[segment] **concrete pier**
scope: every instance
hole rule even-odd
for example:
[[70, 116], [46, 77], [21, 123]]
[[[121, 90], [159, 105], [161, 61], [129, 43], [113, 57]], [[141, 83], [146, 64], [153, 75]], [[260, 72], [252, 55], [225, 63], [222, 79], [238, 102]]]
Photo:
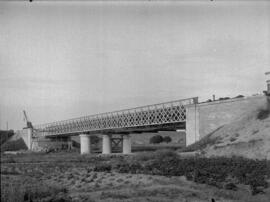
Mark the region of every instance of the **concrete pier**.
[[111, 135], [103, 135], [102, 151], [102, 154], [111, 154], [112, 150]]
[[30, 128], [25, 129], [27, 130], [27, 146], [29, 150], [32, 150], [32, 140], [33, 130], [34, 129]]
[[81, 146], [80, 151], [81, 149], [81, 154], [90, 154], [91, 152], [91, 142], [90, 135], [85, 134], [81, 134], [80, 137], [80, 142]]
[[131, 136], [129, 135], [123, 135], [123, 154], [130, 154], [131, 152]]

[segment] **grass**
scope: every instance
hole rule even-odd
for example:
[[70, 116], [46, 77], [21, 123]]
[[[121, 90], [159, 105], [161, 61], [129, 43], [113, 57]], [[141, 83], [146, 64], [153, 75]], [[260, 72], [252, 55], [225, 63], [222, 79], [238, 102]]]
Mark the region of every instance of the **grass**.
[[28, 149], [27, 146], [22, 138], [20, 138], [20, 139], [12, 141], [8, 141], [2, 144], [1, 147], [1, 153], [5, 151], [11, 151], [26, 150]]
[[216, 143], [221, 141], [219, 137], [217, 137], [213, 138], [212, 135], [213, 134], [221, 128], [224, 126], [222, 126], [218, 128], [198, 141], [193, 144], [192, 144], [187, 147], [180, 150], [182, 152], [191, 152], [201, 150], [207, 147], [208, 146], [210, 146], [216, 144]]
[[67, 192], [67, 189], [65, 188], [55, 186], [53, 187], [49, 187], [45, 185], [41, 185], [39, 184], [38, 186], [32, 185], [26, 185], [22, 183], [12, 183], [7, 185], [6, 183], [2, 184], [1, 182], [1, 201], [6, 202], [11, 202], [32, 201], [39, 201], [42, 199], [47, 199], [47, 201], [65, 201], [67, 202], [72, 200], [70, 198], [65, 196]]
[[8, 139], [14, 135], [14, 131], [12, 130], [6, 131], [0, 130], [0, 145], [4, 144]]
[[253, 193], [256, 194], [256, 188], [262, 186], [267, 188], [266, 176], [270, 177], [266, 170], [270, 167], [270, 162], [265, 161], [253, 160], [235, 157], [231, 158], [220, 157], [216, 158], [189, 158], [185, 159], [178, 157], [175, 152], [166, 150], [153, 153], [154, 154], [141, 154], [130, 159], [124, 159], [120, 161], [117, 161], [113, 164], [112, 162], [108, 163], [104, 162], [95, 165], [95, 171], [108, 172], [114, 171], [122, 173], [141, 174], [161, 175], [168, 176], [186, 176], [188, 180], [191, 180], [195, 182], [212, 185], [218, 187], [223, 187], [227, 185], [223, 183], [233, 183], [227, 180], [231, 177], [235, 178], [240, 183], [249, 185]]
[[173, 150], [182, 149], [184, 147], [183, 144], [178, 144], [174, 143], [176, 144], [171, 143], [165, 144], [167, 143], [163, 143], [161, 144], [151, 144], [137, 145], [133, 145], [132, 148], [132, 152], [144, 152], [155, 151], [167, 149]]
[[[16, 196], [22, 200], [25, 194], [37, 201], [41, 200], [45, 201], [54, 200], [72, 200], [78, 197], [78, 201], [86, 201], [89, 197], [94, 201], [99, 201], [102, 196], [104, 200], [119, 201], [138, 201], [138, 196], [142, 202], [147, 201], [146, 197], [151, 201], [180, 201], [185, 198], [191, 201], [197, 200], [204, 201], [208, 201], [207, 194], [213, 189], [219, 189], [223, 193], [240, 191], [233, 191], [235, 185], [239, 188], [239, 184], [249, 184], [244, 186], [264, 186], [264, 179], [261, 173], [265, 173], [265, 164], [261, 161], [251, 161], [244, 159], [193, 159], [184, 159], [179, 157], [174, 151], [168, 150], [161, 150], [156, 152], [142, 152], [137, 155], [127, 156], [93, 156], [89, 155], [81, 156], [77, 154], [70, 153], [66, 154], [61, 153], [49, 154], [32, 154], [2, 155], [1, 157], [8, 159], [12, 157], [12, 163], [1, 163], [1, 179], [4, 185], [12, 183], [13, 188], [7, 186], [2, 189], [5, 190], [2, 201], [18, 201], [12, 194], [20, 190]], [[189, 182], [178, 177], [185, 175]], [[232, 165], [236, 165], [237, 169], [232, 169]], [[212, 184], [209, 189], [206, 184]], [[224, 198], [230, 198], [225, 193]], [[249, 192], [244, 193], [251, 197]], [[261, 194], [260, 197], [265, 197], [265, 194]], [[241, 176], [244, 172], [247, 176]], [[227, 187], [223, 186], [223, 180]], [[258, 173], [251, 171], [258, 170]], [[26, 187], [25, 190], [20, 187]], [[27, 163], [23, 163], [24, 159]], [[100, 192], [104, 192], [103, 196]], [[109, 195], [113, 192], [113, 196]]]
[[236, 141], [238, 139], [235, 137], [231, 137], [230, 140], [232, 142]]

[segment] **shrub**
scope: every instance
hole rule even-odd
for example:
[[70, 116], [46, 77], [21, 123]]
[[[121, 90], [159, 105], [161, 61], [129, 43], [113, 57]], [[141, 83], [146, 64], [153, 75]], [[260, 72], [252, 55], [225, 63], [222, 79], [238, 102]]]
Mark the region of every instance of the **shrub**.
[[153, 159], [153, 153], [151, 152], [140, 152], [142, 153], [138, 153], [134, 158], [138, 161], [147, 161]]
[[190, 152], [204, 149], [205, 148], [209, 145], [210, 146], [216, 144], [219, 140], [220, 142], [220, 137], [212, 137], [212, 133], [213, 135], [216, 131], [220, 130], [223, 126], [220, 126], [220, 127], [210, 133], [204, 137], [200, 140], [196, 142], [181, 150], [181, 152]]
[[28, 149], [27, 146], [22, 138], [12, 141], [8, 141], [6, 142], [2, 145], [1, 146], [1, 152], [6, 151], [13, 151], [22, 150], [26, 150]]
[[223, 97], [219, 98], [219, 100], [227, 100], [231, 98], [229, 97]]
[[14, 135], [14, 131], [13, 130], [9, 130], [5, 131], [0, 130], [0, 145], [1, 145], [7, 141], [10, 137]]
[[172, 176], [184, 176], [188, 179], [199, 183], [203, 183], [221, 188], [233, 190], [237, 189], [236, 184], [239, 183], [249, 185], [253, 194], [259, 193], [268, 186], [266, 179], [270, 177], [270, 161], [264, 160], [255, 160], [236, 157], [228, 158], [224, 157], [208, 158], [197, 157], [193, 158], [185, 158], [181, 157], [175, 152], [171, 150], [160, 150], [152, 153], [144, 153], [132, 156], [118, 158], [114, 157], [113, 159], [96, 158], [95, 162], [94, 171], [110, 172], [112, 170], [122, 173], [129, 173], [136, 174], [136, 173], [157, 175]]
[[163, 143], [164, 142], [168, 143], [172, 141], [171, 137], [167, 136], [166, 135], [163, 139]]
[[150, 144], [158, 144], [162, 142], [163, 141], [163, 137], [160, 135], [156, 135], [150, 138]]
[[175, 151], [168, 149], [162, 149], [160, 150], [159, 150], [153, 153], [152, 156], [153, 156], [152, 159], [161, 160], [172, 158], [177, 159], [179, 158], [177, 153]]
[[[255, 194], [260, 192], [260, 190], [267, 187], [266, 177], [270, 173], [267, 168], [270, 162], [247, 159], [237, 157], [229, 158], [222, 157], [216, 158], [180, 158], [175, 152], [166, 150], [168, 151], [159, 151], [152, 154], [152, 158], [145, 158], [144, 161], [139, 161], [135, 158], [128, 161], [120, 161], [115, 170], [122, 173], [140, 173], [156, 175], [173, 176], [186, 176], [188, 180], [191, 180], [199, 183], [203, 183], [227, 189], [236, 190], [237, 188], [235, 183], [239, 183], [249, 185], [253, 193]], [[227, 181], [228, 177], [234, 178], [234, 182], [229, 182]], [[226, 180], [227, 184], [223, 185]]]
[[120, 163], [115, 166], [116, 171], [120, 173], [129, 173], [134, 174], [139, 173], [143, 173], [143, 167], [139, 162], [133, 161], [135, 162], [128, 162], [130, 163], [124, 162]]
[[231, 136], [230, 141], [233, 142], [238, 139], [236, 137], [232, 137]]
[[225, 184], [224, 188], [228, 190], [232, 190], [236, 191], [237, 190], [237, 186], [233, 183], [230, 182], [230, 183]]
[[24, 184], [18, 183], [13, 183], [15, 184], [11, 184], [11, 186], [3, 185], [1, 183], [1, 201], [13, 202], [16, 201], [44, 201], [43, 199], [47, 198], [46, 199], [46, 201], [63, 201], [68, 202], [72, 201], [70, 197], [68, 196], [67, 195], [67, 190], [64, 188], [56, 186], [50, 187], [52, 186], [47, 186], [42, 184], [38, 186], [30, 185], [32, 186], [25, 186]]
[[257, 117], [257, 119], [262, 120], [263, 120], [269, 117], [270, 113], [270, 110], [268, 109], [262, 109], [258, 112]]
[[99, 163], [95, 165], [93, 169], [93, 171], [100, 172], [110, 172], [112, 168], [110, 164], [106, 163]]
[[239, 95], [234, 98], [243, 98], [245, 96], [241, 95]]
[[1, 161], [1, 163], [16, 163], [15, 159], [13, 157], [9, 156], [8, 156], [4, 158], [2, 156]]

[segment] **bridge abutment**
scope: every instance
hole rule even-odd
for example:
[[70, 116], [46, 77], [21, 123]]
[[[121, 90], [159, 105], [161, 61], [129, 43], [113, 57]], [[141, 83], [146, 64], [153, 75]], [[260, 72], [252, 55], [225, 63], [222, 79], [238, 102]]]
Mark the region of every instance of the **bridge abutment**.
[[219, 100], [212, 102], [207, 102], [189, 105], [186, 106], [186, 145], [188, 146], [196, 142], [211, 133], [227, 124], [231, 123], [236, 120], [242, 117], [246, 116], [250, 113], [257, 113], [258, 109], [264, 108], [267, 104], [267, 96], [258, 95], [258, 96], [245, 97], [235, 98], [223, 100]]
[[102, 145], [102, 154], [111, 154], [112, 150], [112, 148], [111, 135], [104, 134], [103, 136]]
[[80, 137], [80, 146], [81, 144], [80, 148], [81, 154], [90, 154], [91, 152], [91, 142], [90, 135], [85, 134], [81, 134]]
[[199, 109], [197, 105], [198, 104], [194, 104], [186, 106], [186, 146], [188, 146], [194, 143], [199, 140], [200, 137], [199, 132], [199, 126], [200, 128], [199, 119]]
[[129, 135], [123, 135], [123, 154], [130, 154], [131, 152], [131, 136]]

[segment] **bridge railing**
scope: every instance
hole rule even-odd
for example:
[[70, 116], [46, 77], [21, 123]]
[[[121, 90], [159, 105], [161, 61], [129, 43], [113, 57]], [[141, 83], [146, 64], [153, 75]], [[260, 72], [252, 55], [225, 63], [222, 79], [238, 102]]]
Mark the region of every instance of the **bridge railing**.
[[144, 126], [148, 126], [160, 124], [166, 124], [171, 123], [184, 122], [186, 118], [186, 110], [184, 106], [197, 103], [198, 97], [168, 102], [145, 106], [122, 110], [110, 112], [87, 116], [66, 120], [60, 121], [39, 125], [34, 126], [39, 135], [53, 135], [73, 133], [94, 131], [110, 129], [125, 128]]

